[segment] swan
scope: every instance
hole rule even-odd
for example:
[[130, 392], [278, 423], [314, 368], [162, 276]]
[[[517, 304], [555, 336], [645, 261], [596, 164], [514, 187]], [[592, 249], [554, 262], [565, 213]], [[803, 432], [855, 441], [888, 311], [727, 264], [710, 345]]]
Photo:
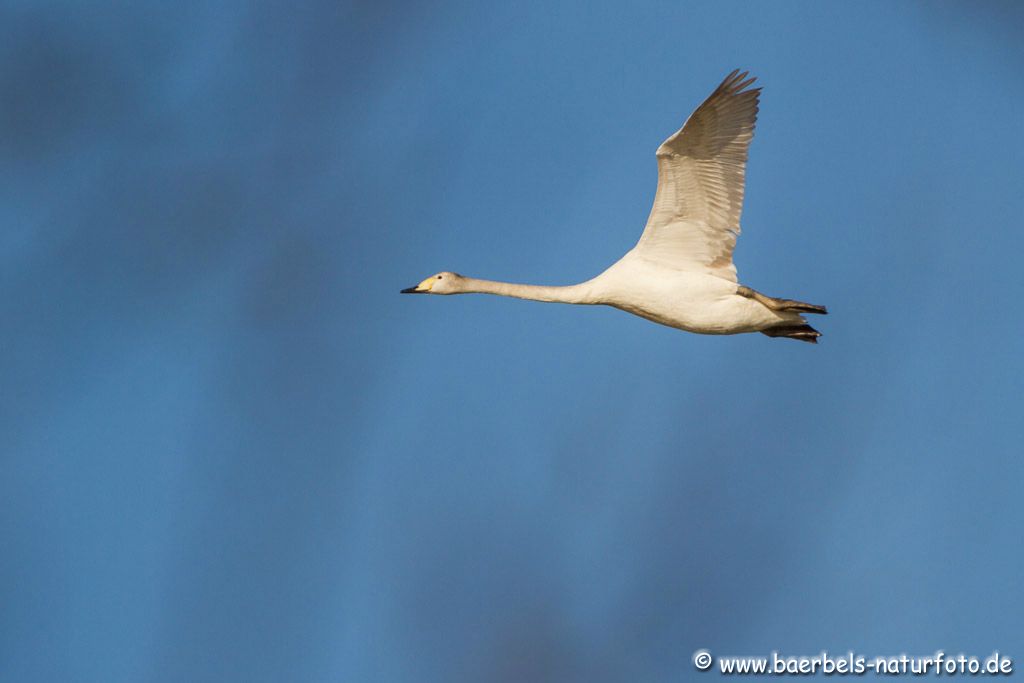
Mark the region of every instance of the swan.
[[482, 293], [546, 302], [611, 306], [663, 325], [694, 333], [716, 335], [760, 332], [768, 336], [788, 338], [816, 344], [820, 333], [808, 324], [802, 313], [827, 314], [826, 307], [794, 300], [770, 297], [738, 283], [733, 251], [739, 234], [748, 148], [753, 136], [761, 88], [749, 88], [757, 80], [738, 70], [731, 72], [680, 128], [657, 148], [658, 184], [652, 209], [639, 242], [619, 260], [592, 280], [569, 286], [544, 286], [501, 282], [472, 278], [445, 270], [400, 293], [445, 295], [469, 293]]

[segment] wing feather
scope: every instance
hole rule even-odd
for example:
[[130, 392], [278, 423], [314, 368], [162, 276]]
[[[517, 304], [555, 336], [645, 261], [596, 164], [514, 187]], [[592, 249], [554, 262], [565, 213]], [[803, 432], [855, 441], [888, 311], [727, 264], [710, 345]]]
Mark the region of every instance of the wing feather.
[[704, 270], [736, 282], [736, 271], [732, 261], [733, 250], [739, 233], [744, 190], [745, 168], [758, 110], [760, 88], [748, 88], [756, 80], [735, 69], [689, 118], [681, 129], [666, 140], [657, 150], [659, 177], [654, 205], [636, 250], [641, 256], [675, 268]]

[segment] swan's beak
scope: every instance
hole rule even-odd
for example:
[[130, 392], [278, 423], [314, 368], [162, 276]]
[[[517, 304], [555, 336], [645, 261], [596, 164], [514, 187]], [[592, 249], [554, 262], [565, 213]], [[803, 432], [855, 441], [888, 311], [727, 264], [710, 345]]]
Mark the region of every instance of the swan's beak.
[[417, 286], [401, 290], [400, 293], [407, 294], [412, 294], [429, 293], [435, 281], [433, 277], [424, 280], [420, 283]]

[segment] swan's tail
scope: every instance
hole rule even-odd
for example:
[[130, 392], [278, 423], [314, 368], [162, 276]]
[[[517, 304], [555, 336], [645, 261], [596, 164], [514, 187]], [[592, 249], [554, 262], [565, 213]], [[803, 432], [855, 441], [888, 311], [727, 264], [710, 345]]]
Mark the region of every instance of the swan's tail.
[[817, 339], [821, 336], [819, 332], [809, 325], [805, 323], [803, 324], [784, 324], [763, 330], [761, 330], [762, 334], [772, 337], [782, 337], [795, 339], [810, 343], [817, 344]]
[[761, 331], [765, 335], [772, 337], [785, 337], [816, 344], [820, 333], [808, 324], [798, 313], [827, 314], [827, 309], [823, 306], [787, 299], [766, 296], [750, 288], [740, 285], [737, 290], [737, 294], [757, 301], [772, 311], [791, 313], [788, 320]]

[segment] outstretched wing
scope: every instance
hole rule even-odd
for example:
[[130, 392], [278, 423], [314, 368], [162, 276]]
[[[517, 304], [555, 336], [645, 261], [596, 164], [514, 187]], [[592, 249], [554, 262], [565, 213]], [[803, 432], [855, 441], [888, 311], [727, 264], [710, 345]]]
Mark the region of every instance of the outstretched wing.
[[744, 190], [745, 167], [756, 121], [760, 88], [747, 89], [756, 80], [737, 70], [732, 72], [691, 116], [680, 130], [666, 140], [657, 150], [659, 173], [658, 187], [653, 207], [643, 234], [635, 250], [643, 257], [680, 270], [701, 270], [736, 282], [736, 270], [731, 258], [739, 232]]

